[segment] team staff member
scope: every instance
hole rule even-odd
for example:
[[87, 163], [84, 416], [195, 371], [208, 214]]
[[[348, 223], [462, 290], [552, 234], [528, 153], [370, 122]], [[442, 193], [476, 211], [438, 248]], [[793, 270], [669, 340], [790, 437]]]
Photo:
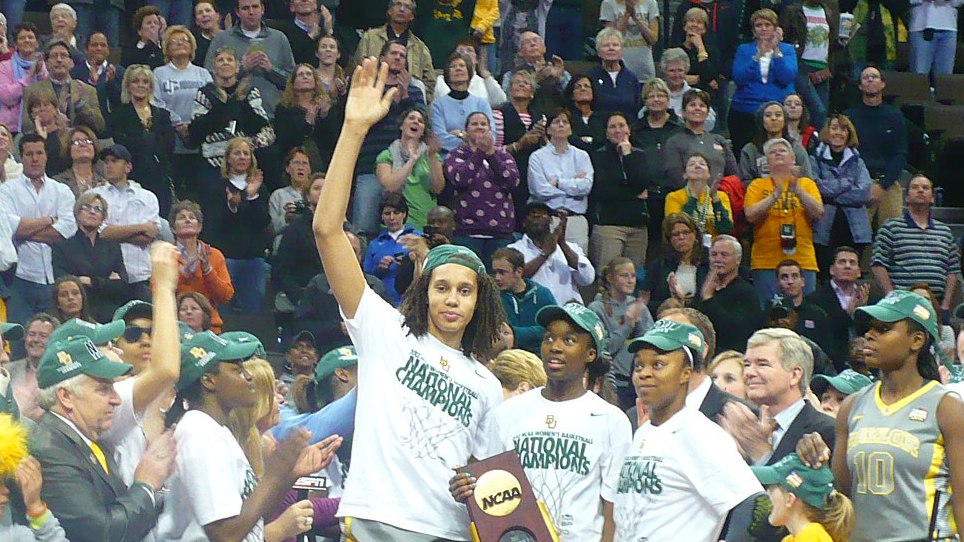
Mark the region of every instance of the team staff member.
[[733, 440], [717, 425], [694, 408], [687, 408], [685, 404], [690, 378], [695, 370], [702, 371], [704, 338], [696, 326], [660, 319], [644, 336], [634, 339], [628, 348], [635, 353], [633, 383], [649, 418], [635, 433], [633, 444], [615, 475], [614, 524], [607, 524], [604, 540], [614, 532], [616, 542], [633, 542], [639, 540], [676, 540], [683, 532], [691, 542], [714, 542], [720, 539], [724, 520], [731, 514], [728, 534], [745, 533], [752, 519], [757, 500], [764, 497], [762, 488], [740, 455]]
[[[546, 330], [541, 346], [541, 356], [548, 379], [546, 386], [531, 390], [494, 409], [489, 451], [490, 456], [512, 449], [516, 450], [537, 498], [546, 504], [556, 531], [563, 542], [600, 541], [605, 520], [611, 523], [617, 468], [631, 441], [631, 430], [628, 418], [618, 409], [584, 387], [583, 378], [588, 369], [590, 381], [605, 373], [608, 365], [598, 354], [605, 350], [606, 333], [598, 316], [582, 304], [570, 302], [564, 306], [549, 305], [538, 311], [537, 320]], [[457, 474], [450, 482], [450, 490], [456, 500], [463, 502], [473, 494], [476, 479], [466, 474]], [[559, 463], [563, 457], [550, 454], [550, 449], [583, 450], [579, 455], [566, 455], [567, 465]]]
[[[911, 540], [954, 540], [953, 518], [964, 518], [964, 501], [959, 494], [949, 495], [951, 487], [964, 488], [964, 403], [960, 396], [940, 384], [936, 360], [931, 349], [939, 337], [934, 309], [928, 300], [911, 292], [895, 289], [875, 305], [857, 308], [858, 318], [869, 324], [863, 353], [866, 366], [880, 370], [879, 382], [847, 397], [840, 406], [836, 419], [836, 442], [831, 464], [837, 488], [852, 498], [857, 515], [851, 542], [893, 542]], [[818, 433], [812, 433], [799, 440], [797, 452], [807, 465], [818, 468], [831, 459], [830, 450]]]
[[355, 471], [348, 479], [338, 513], [347, 539], [361, 542], [391, 540], [421, 541], [469, 539], [467, 510], [453, 500], [446, 487], [453, 468], [485, 454], [491, 411], [502, 399], [501, 384], [474, 356], [489, 350], [499, 336], [499, 325], [506, 319], [497, 288], [477, 255], [462, 246], [441, 245], [428, 252], [421, 274], [409, 288], [410, 293], [397, 311], [367, 287], [357, 260], [343, 228], [357, 155], [368, 130], [386, 114], [397, 90], [384, 91], [389, 68], [384, 63], [378, 71], [374, 59], [366, 59], [354, 75], [345, 108], [345, 120], [319, 200], [327, 203], [317, 208], [313, 218], [313, 230], [326, 275], [358, 354], [358, 411], [383, 413], [359, 418], [355, 429], [352, 464]]

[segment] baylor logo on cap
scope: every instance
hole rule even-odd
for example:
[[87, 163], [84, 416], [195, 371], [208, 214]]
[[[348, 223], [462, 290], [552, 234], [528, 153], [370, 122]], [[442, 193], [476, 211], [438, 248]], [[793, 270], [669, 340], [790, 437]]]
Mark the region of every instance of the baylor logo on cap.
[[677, 322], [670, 320], [662, 319], [655, 322], [652, 329], [654, 331], [665, 333], [674, 330], [677, 326]]
[[73, 363], [72, 356], [65, 352], [61, 351], [57, 353], [58, 361], [63, 365], [68, 365]]
[[926, 308], [921, 305], [916, 305], [913, 310], [914, 315], [921, 319], [927, 321], [930, 317], [930, 311]]

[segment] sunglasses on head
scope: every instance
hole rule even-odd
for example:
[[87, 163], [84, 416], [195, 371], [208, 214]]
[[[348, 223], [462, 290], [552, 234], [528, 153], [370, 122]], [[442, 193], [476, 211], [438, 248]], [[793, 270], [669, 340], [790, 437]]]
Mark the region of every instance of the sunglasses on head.
[[123, 337], [126, 341], [131, 343], [139, 341], [143, 334], [152, 335], [152, 330], [151, 326], [146, 328], [137, 326], [130, 325], [125, 328], [123, 333]]

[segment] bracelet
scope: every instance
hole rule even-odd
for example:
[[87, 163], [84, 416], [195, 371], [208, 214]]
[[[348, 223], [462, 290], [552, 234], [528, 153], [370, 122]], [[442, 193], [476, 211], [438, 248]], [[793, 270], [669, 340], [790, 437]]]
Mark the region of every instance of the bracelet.
[[26, 515], [28, 519], [38, 519], [43, 517], [48, 511], [47, 505], [45, 501], [40, 501], [42, 508], [41, 512], [36, 514], [32, 514], [29, 510], [26, 511]]

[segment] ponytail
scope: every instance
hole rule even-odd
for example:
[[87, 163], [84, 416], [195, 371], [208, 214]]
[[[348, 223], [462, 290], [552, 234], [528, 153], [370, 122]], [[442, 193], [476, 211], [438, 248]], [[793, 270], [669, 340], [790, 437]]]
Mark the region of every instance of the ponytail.
[[833, 491], [828, 495], [825, 508], [820, 510], [804, 503], [808, 518], [822, 525], [830, 536], [833, 542], [847, 542], [850, 538], [854, 525], [855, 513], [852, 501], [845, 495], [837, 491]]
[[628, 264], [634, 263], [631, 259], [624, 257], [615, 257], [606, 263], [600, 272], [599, 292], [602, 297], [605, 312], [609, 317], [613, 316], [612, 298], [611, 289], [612, 284], [609, 276], [619, 267]]
[[187, 403], [181, 392], [178, 392], [171, 406], [165, 414], [164, 424], [164, 428], [168, 429], [180, 421], [180, 420], [187, 411]]
[[925, 334], [925, 342], [917, 356], [916, 367], [919, 374], [925, 381], [929, 380], [942, 381], [938, 369], [938, 361], [935, 349], [939, 347], [929, 332], [919, 323], [907, 317], [906, 321], [909, 329], [913, 333], [918, 331]]
[[295, 407], [299, 413], [304, 413], [313, 412], [318, 409], [314, 391], [314, 382], [312, 377], [305, 375], [298, 375], [290, 386], [290, 395]]

